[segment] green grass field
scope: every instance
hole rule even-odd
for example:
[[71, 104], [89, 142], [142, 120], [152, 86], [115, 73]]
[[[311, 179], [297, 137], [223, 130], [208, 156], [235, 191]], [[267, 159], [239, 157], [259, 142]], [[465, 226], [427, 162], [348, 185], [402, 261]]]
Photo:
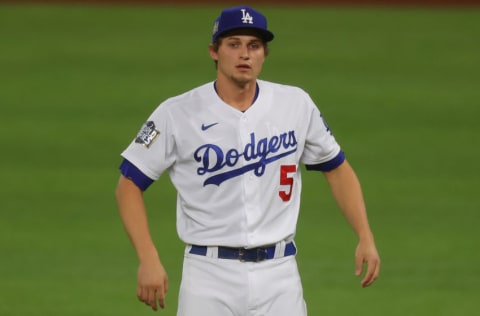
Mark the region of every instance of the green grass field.
[[[361, 179], [372, 223], [383, 262], [381, 277], [373, 287], [363, 290], [354, 276], [353, 256], [356, 239], [334, 204], [322, 175], [304, 172], [303, 207], [298, 227], [299, 263], [310, 315], [429, 316], [470, 316], [480, 313], [480, 234], [478, 230], [480, 203], [480, 10], [452, 10], [263, 7], [277, 36], [264, 68], [263, 79], [302, 86], [317, 102]], [[135, 300], [137, 260], [117, 214], [113, 191], [118, 177], [119, 154], [132, 139], [147, 116], [163, 100], [214, 78], [215, 72], [207, 52], [212, 22], [220, 7], [93, 7], [71, 6], [0, 6], [0, 316], [151, 315], [151, 311]], [[153, 234], [170, 277], [171, 286], [166, 309], [159, 315], [175, 315], [183, 247], [175, 233], [175, 192], [165, 175], [146, 194]]]

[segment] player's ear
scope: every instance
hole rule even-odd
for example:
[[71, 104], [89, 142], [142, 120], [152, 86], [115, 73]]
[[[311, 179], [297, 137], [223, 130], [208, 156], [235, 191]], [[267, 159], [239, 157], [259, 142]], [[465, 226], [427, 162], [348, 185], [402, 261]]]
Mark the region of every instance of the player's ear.
[[218, 55], [216, 50], [214, 44], [210, 44], [208, 48], [209, 49], [209, 53], [211, 57], [214, 61], [217, 61], [218, 59]]

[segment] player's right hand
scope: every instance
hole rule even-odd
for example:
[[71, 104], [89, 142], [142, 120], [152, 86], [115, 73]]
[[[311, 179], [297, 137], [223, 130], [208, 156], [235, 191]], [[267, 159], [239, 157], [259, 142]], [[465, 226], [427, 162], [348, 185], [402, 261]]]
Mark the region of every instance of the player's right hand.
[[146, 262], [141, 262], [138, 270], [137, 283], [138, 281], [137, 292], [137, 296], [139, 300], [152, 308], [152, 310], [157, 311], [159, 305], [162, 309], [165, 308], [165, 299], [168, 288], [168, 276], [159, 259]]

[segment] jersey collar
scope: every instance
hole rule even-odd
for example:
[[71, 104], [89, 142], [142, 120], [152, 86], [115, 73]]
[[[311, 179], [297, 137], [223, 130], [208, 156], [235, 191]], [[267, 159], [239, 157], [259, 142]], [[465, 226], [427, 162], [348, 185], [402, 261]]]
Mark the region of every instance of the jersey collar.
[[[254, 98], [252, 102], [252, 106], [255, 103], [258, 97], [259, 93], [259, 86], [257, 81], [256, 83], [256, 88]], [[215, 82], [213, 83], [215, 91], [219, 97], [220, 97], [218, 93], [217, 86], [217, 81], [213, 81]]]

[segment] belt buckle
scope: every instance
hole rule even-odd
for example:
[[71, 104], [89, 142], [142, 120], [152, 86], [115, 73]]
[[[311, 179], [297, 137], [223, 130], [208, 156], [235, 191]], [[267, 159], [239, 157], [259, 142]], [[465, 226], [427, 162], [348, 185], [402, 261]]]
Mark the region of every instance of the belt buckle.
[[243, 248], [239, 248], [238, 251], [238, 259], [242, 262], [258, 262], [263, 261], [267, 259], [267, 251], [265, 248], [247, 249]]
[[246, 262], [247, 260], [245, 258], [245, 250], [244, 248], [240, 248], [238, 251], [238, 259], [242, 262]]
[[259, 262], [267, 259], [267, 250], [264, 248], [257, 248], [256, 253], [256, 261], [254, 262]]

